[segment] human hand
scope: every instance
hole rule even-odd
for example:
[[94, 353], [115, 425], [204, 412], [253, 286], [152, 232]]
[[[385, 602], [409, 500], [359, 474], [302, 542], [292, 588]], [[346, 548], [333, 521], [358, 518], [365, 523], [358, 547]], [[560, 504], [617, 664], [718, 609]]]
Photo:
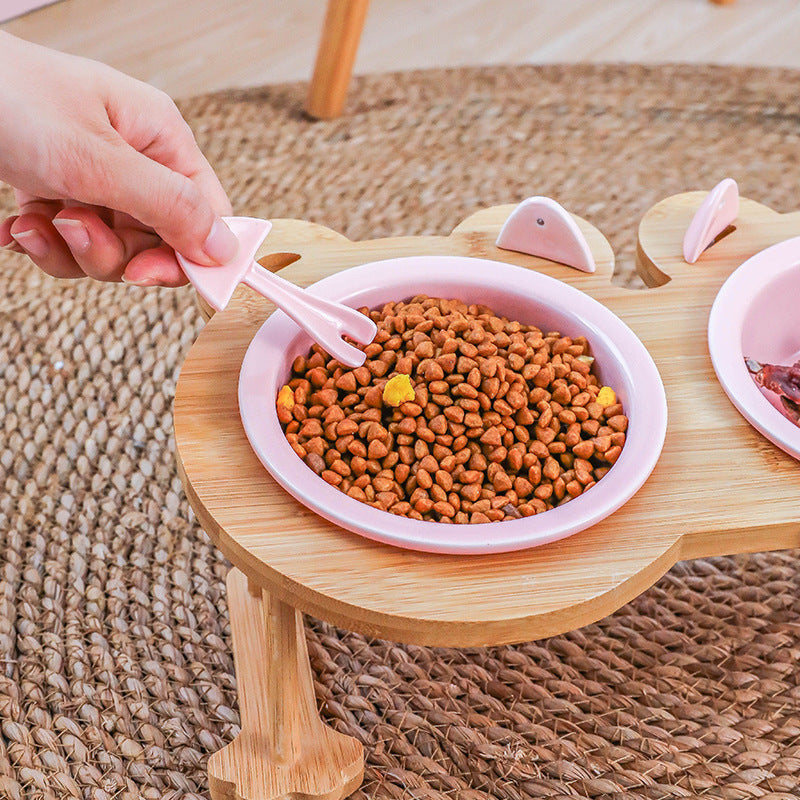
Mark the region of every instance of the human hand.
[[175, 258], [175, 250], [196, 262], [211, 266], [231, 260], [239, 243], [220, 217], [231, 214], [230, 201], [172, 100], [163, 92], [97, 62], [53, 51], [0, 32], [0, 161], [0, 178], [14, 187], [20, 213], [0, 223], [0, 246], [26, 253], [45, 273], [62, 278], [89, 276], [106, 281], [123, 280], [140, 285], [182, 286], [187, 281]]

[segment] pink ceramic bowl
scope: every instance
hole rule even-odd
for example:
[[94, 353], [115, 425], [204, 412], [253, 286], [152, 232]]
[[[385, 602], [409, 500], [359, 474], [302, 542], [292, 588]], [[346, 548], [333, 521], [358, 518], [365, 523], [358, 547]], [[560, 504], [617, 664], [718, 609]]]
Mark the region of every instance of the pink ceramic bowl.
[[635, 334], [605, 306], [566, 284], [542, 274], [500, 262], [461, 257], [425, 256], [385, 260], [354, 267], [317, 282], [309, 291], [357, 307], [378, 307], [391, 300], [406, 299], [418, 293], [485, 304], [502, 316], [574, 337], [584, 334], [590, 343], [600, 380], [615, 389], [629, 419], [627, 441], [619, 460], [601, 481], [583, 495], [551, 511], [522, 519], [491, 523], [458, 525], [414, 520], [387, 513], [353, 499], [324, 482], [293, 452], [282, 432], [275, 409], [276, 394], [288, 378], [294, 357], [307, 352], [312, 341], [281, 311], [272, 315], [255, 336], [242, 363], [239, 386], [240, 411], [245, 431], [256, 454], [275, 480], [299, 501], [332, 522], [368, 538], [393, 545], [430, 552], [472, 554], [512, 551], [558, 540], [597, 523], [620, 507], [640, 488], [658, 461], [666, 430], [667, 408], [663, 385], [654, 362]]
[[709, 316], [708, 335], [709, 351], [718, 379], [733, 404], [751, 424], [772, 442], [795, 458], [800, 458], [800, 428], [782, 414], [778, 396], [756, 385], [745, 364], [745, 358], [752, 358], [761, 363], [789, 365], [800, 359], [800, 317], [797, 310], [800, 297], [800, 236], [777, 244], [758, 253], [743, 263], [727, 280], [717, 295]]

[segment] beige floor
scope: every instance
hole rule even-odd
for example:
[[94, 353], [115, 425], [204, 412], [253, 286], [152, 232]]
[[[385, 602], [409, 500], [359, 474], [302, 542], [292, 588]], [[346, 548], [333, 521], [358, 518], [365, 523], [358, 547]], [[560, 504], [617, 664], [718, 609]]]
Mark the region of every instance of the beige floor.
[[[356, 73], [422, 67], [519, 62], [600, 61], [677, 61], [799, 66], [800, 3], [796, 0], [737, 0], [733, 5], [719, 6], [704, 0], [373, 0], [356, 65]], [[33, 41], [105, 61], [180, 98], [213, 89], [307, 78], [310, 74], [325, 7], [324, 0], [65, 0], [6, 23], [2, 28]]]

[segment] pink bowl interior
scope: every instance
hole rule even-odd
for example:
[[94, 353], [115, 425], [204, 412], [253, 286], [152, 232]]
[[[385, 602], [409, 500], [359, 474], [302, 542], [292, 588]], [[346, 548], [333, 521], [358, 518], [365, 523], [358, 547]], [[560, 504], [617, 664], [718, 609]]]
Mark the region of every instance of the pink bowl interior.
[[797, 312], [797, 303], [800, 296], [800, 236], [767, 248], [746, 261], [729, 277], [718, 294], [710, 313], [708, 336], [710, 354], [719, 380], [732, 402], [757, 430], [794, 457], [800, 458], [800, 428], [783, 415], [778, 395], [757, 386], [745, 365], [745, 358], [752, 358], [762, 363], [790, 365], [800, 358], [800, 319]]
[[[781, 273], [755, 293], [744, 315], [741, 334], [741, 348], [744, 355], [755, 359], [762, 363], [781, 364], [791, 364], [800, 359], [800, 315], [797, 310], [800, 299], [800, 263], [794, 269]], [[761, 391], [776, 408], [780, 407], [779, 399], [773, 392]]]
[[636, 492], [656, 464], [666, 431], [666, 398], [656, 367], [640, 340], [609, 310], [580, 291], [547, 276], [507, 264], [477, 259], [439, 256], [403, 258], [371, 263], [340, 272], [315, 284], [310, 291], [355, 307], [378, 307], [391, 300], [402, 300], [421, 294], [484, 304], [505, 317], [574, 337], [584, 335], [589, 340], [600, 380], [614, 388], [629, 418], [627, 442], [620, 459], [598, 485], [567, 504], [533, 517], [496, 523], [457, 525], [418, 521], [390, 514], [356, 501], [324, 482], [289, 448], [274, 411], [277, 392], [288, 379], [294, 357], [308, 352], [312, 342], [284, 313], [272, 314], [253, 340], [242, 364], [239, 389], [240, 411], [245, 430], [256, 454], [278, 483], [299, 500], [320, 515], [356, 533], [384, 543], [433, 552], [466, 554], [509, 551], [554, 541], [591, 525], [614, 511]]

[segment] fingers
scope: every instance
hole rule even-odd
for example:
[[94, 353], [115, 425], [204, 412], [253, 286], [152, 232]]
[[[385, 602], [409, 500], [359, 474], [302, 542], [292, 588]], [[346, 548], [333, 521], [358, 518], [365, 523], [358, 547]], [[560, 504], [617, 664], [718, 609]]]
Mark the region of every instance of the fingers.
[[15, 189], [15, 195], [20, 209], [20, 213], [6, 221], [8, 233], [13, 239], [15, 252], [25, 253], [46, 273], [58, 278], [72, 278], [81, 277], [81, 273], [65, 246], [50, 224], [53, 217], [62, 207], [62, 202], [47, 200]]
[[178, 287], [187, 284], [188, 280], [176, 260], [174, 250], [167, 245], [162, 244], [160, 247], [143, 251], [132, 258], [126, 268], [123, 277], [123, 281], [141, 286], [148, 286], [157, 285], [167, 287]]
[[[17, 219], [0, 222], [0, 246], [22, 250], [47, 273], [57, 277], [76, 277], [83, 274], [102, 280], [124, 279], [144, 284], [183, 285], [186, 281], [174, 256], [162, 242], [194, 261], [211, 266], [231, 261], [238, 250], [238, 240], [220, 218], [231, 213], [230, 203], [218, 179], [197, 146], [190, 128], [166, 95], [110, 71], [105, 75], [109, 96], [101, 97], [101, 116], [80, 135], [71, 139], [68, 157], [58, 159], [60, 174], [43, 188], [26, 183], [27, 195], [17, 191], [21, 212]], [[42, 200], [37, 194], [59, 198], [54, 201]]]
[[[26, 209], [37, 208], [52, 212], [51, 204], [28, 202], [25, 212], [0, 224], [0, 245], [26, 254], [46, 273], [57, 278], [75, 278], [87, 276], [104, 281], [118, 281], [122, 280], [144, 286], [181, 286], [187, 282], [170, 247], [160, 246], [161, 239], [151, 231], [144, 230], [134, 221], [130, 219], [130, 226], [111, 229], [92, 208], [72, 206], [59, 212], [50, 220], [48, 213], [32, 213]], [[117, 215], [121, 222], [125, 222], [124, 215]]]
[[82, 199], [127, 213], [154, 230], [166, 243], [192, 260], [208, 265], [220, 264], [231, 260], [238, 250], [238, 240], [218, 215], [197, 184], [188, 177], [165, 166], [140, 153], [121, 139], [106, 142], [94, 156], [99, 164], [114, 164], [113, 178], [99, 166], [93, 171], [101, 176], [97, 181], [84, 181]]
[[[111, 228], [103, 222], [95, 212], [86, 208], [71, 207], [59, 213], [53, 220], [53, 225], [68, 247], [75, 262], [86, 275], [99, 280], [108, 281], [121, 281], [129, 261], [139, 252], [156, 247], [160, 244], [159, 238], [153, 233], [130, 227]], [[158, 276], [152, 276], [154, 285], [157, 281]]]
[[40, 213], [22, 213], [14, 220], [9, 229], [11, 235], [18, 245], [40, 269], [55, 278], [73, 278], [82, 277], [84, 273], [75, 261], [65, 242], [57, 233], [51, 222], [51, 218]]
[[217, 176], [198, 146], [190, 127], [170, 99], [170, 111], [164, 124], [160, 127], [156, 136], [141, 152], [148, 157], [187, 177], [195, 183], [216, 214], [222, 216], [231, 215], [232, 211], [230, 202]]
[[[215, 173], [197, 145], [193, 132], [170, 97], [148, 85], [136, 82], [139, 94], [136, 103], [126, 102], [123, 106], [119, 102], [119, 95], [113, 93], [108, 97], [109, 104], [108, 111], [111, 124], [124, 140], [145, 156], [187, 177], [196, 184], [217, 215], [226, 216], [232, 214], [230, 202]], [[129, 98], [129, 92], [122, 96]], [[146, 115], [140, 112], [146, 108]]]
[[24, 252], [20, 246], [16, 242], [10, 232], [11, 227], [16, 220], [18, 216], [12, 216], [0, 223], [0, 247], [2, 247], [8, 251], [20, 253]]

